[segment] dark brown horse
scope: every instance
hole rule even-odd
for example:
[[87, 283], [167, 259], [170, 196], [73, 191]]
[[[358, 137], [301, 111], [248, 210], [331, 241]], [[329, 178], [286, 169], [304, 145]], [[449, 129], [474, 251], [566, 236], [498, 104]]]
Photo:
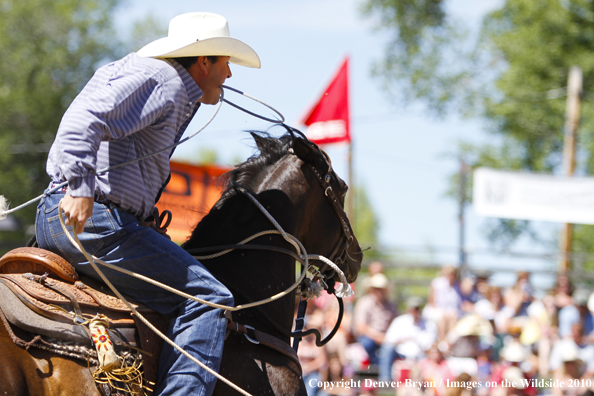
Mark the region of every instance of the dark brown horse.
[[[227, 186], [221, 198], [199, 224], [183, 247], [190, 252], [203, 252], [205, 248], [233, 245], [258, 232], [275, 229], [272, 223], [249, 198], [246, 191], [254, 197], [272, 216], [285, 232], [299, 239], [309, 254], [319, 254], [337, 263], [351, 283], [356, 279], [363, 255], [342, 208], [347, 186], [333, 171], [326, 155], [314, 144], [293, 130], [288, 133], [279, 138], [253, 133], [259, 153], [238, 166], [227, 175]], [[226, 340], [220, 374], [253, 395], [306, 395], [299, 365], [291, 354], [282, 351], [289, 346], [297, 296], [293, 293], [261, 307], [234, 312], [231, 318], [237, 329], [247, 329], [247, 334], [231, 330]], [[267, 298], [286, 289], [295, 282], [296, 258], [285, 251], [294, 250], [280, 235], [265, 235], [251, 241], [248, 248], [237, 249], [220, 257], [202, 261], [205, 266], [232, 291], [237, 305]], [[8, 389], [11, 395], [97, 394], [86, 364], [58, 357], [30, 348], [29, 353], [14, 344], [0, 324], [0, 396]], [[320, 262], [312, 262], [325, 274], [330, 285], [338, 278], [334, 270]], [[255, 343], [258, 333], [281, 343], [285, 348], [277, 348]], [[214, 395], [234, 395], [238, 393], [219, 380]], [[62, 375], [67, 369], [67, 378]]]

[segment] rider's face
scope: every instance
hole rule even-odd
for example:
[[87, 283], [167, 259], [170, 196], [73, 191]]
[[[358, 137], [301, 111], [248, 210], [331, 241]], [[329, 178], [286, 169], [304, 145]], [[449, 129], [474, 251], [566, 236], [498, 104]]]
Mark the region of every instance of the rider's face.
[[199, 57], [199, 63], [203, 72], [200, 79], [194, 79], [203, 92], [203, 95], [199, 102], [207, 104], [216, 104], [219, 100], [221, 92], [221, 85], [223, 85], [226, 79], [231, 77], [232, 75], [229, 65], [230, 56], [219, 56], [216, 62], [212, 63], [207, 57]]

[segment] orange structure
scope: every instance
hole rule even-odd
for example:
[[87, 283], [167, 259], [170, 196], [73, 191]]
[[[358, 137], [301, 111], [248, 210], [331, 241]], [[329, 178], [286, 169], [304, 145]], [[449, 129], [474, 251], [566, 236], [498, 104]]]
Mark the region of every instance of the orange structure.
[[219, 179], [221, 175], [231, 169], [211, 165], [201, 166], [172, 162], [170, 163], [171, 171], [171, 179], [156, 205], [160, 213], [167, 209], [173, 213], [172, 221], [168, 228], [168, 233], [174, 242], [183, 243], [189, 236], [191, 231], [220, 197], [222, 189]]

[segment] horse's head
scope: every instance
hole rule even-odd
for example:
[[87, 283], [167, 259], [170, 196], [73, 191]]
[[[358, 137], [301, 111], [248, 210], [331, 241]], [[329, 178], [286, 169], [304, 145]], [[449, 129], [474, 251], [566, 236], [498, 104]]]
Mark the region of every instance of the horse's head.
[[[344, 201], [348, 188], [345, 182], [336, 175], [332, 168], [329, 157], [315, 144], [307, 139], [301, 132], [285, 126], [289, 133], [277, 138], [272, 137], [260, 132], [251, 132], [260, 153], [251, 157], [226, 175], [227, 183], [225, 192], [215, 207], [220, 209], [227, 202], [240, 198], [243, 190], [253, 193], [261, 204], [269, 210], [275, 219], [285, 230], [300, 240], [307, 250], [307, 254], [316, 254], [326, 257], [339, 266], [349, 282], [355, 281], [359, 271], [363, 255], [344, 209]], [[254, 226], [252, 218], [257, 209], [251, 205], [238, 212], [233, 212], [237, 223], [243, 228]], [[198, 225], [197, 230], [212, 229], [213, 224], [206, 225], [205, 219]], [[320, 268], [327, 276], [334, 277], [333, 270], [324, 265]], [[209, 238], [210, 233], [200, 234], [200, 239]]]
[[[293, 153], [305, 164], [303, 172], [314, 176], [316, 181], [312, 183], [310, 194], [318, 194], [326, 203], [319, 206], [318, 214], [314, 217], [319, 224], [313, 227], [315, 233], [324, 234], [331, 234], [332, 230], [340, 230], [336, 233], [336, 240], [333, 245], [332, 249], [327, 257], [342, 269], [349, 282], [353, 282], [359, 273], [363, 256], [362, 252], [344, 208], [345, 199], [348, 189], [347, 185], [333, 170], [329, 156], [314, 143], [307, 139], [295, 137], [293, 141]], [[323, 272], [331, 269], [322, 267]]]
[[[353, 282], [357, 277], [361, 264], [363, 256], [360, 246], [355, 236], [344, 208], [344, 203], [348, 188], [346, 184], [333, 170], [329, 156], [314, 143], [309, 140], [300, 132], [294, 129], [286, 127], [291, 137], [286, 151], [288, 156], [295, 157], [293, 166], [299, 168], [307, 182], [299, 183], [297, 189], [308, 198], [310, 205], [308, 209], [307, 224], [305, 224], [306, 234], [299, 237], [307, 240], [311, 253], [322, 254], [339, 266], [349, 282]], [[332, 276], [332, 270], [325, 266], [321, 266], [322, 272]], [[255, 134], [256, 142], [262, 151], [261, 143]], [[328, 241], [328, 237], [333, 236], [332, 240]]]

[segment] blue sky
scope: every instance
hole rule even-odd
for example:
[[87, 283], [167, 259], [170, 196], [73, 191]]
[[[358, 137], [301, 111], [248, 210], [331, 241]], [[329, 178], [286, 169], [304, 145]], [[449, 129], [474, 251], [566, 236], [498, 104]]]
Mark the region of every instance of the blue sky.
[[[418, 255], [431, 249], [437, 251], [433, 256], [421, 255], [442, 263], [456, 263], [458, 240], [457, 202], [444, 196], [448, 183], [448, 176], [458, 170], [458, 162], [454, 155], [458, 141], [484, 142], [490, 139], [479, 120], [463, 120], [453, 115], [444, 120], [433, 120], [420, 104], [411, 104], [405, 108], [390, 102], [379, 81], [371, 77], [372, 62], [381, 58], [387, 39], [386, 33], [375, 31], [372, 20], [364, 19], [359, 12], [360, 0], [302, 0], [293, 2], [273, 0], [187, 1], [130, 0], [121, 11], [118, 23], [123, 29], [131, 20], [152, 14], [166, 26], [172, 17], [185, 12], [206, 11], [221, 14], [228, 19], [232, 36], [244, 41], [255, 49], [262, 61], [262, 69], [251, 69], [232, 65], [233, 76], [227, 84], [265, 101], [284, 114], [288, 123], [299, 128], [297, 121], [329, 81], [346, 55], [350, 56], [351, 125], [354, 142], [354, 171], [357, 184], [365, 188], [381, 224], [380, 239], [383, 245], [397, 249], [402, 258]], [[174, 158], [190, 159], [201, 147], [217, 150], [223, 164], [229, 165], [252, 154], [251, 142], [242, 131], [248, 129], [267, 129], [270, 125], [224, 105], [216, 120], [196, 137], [178, 148]], [[518, 268], [518, 261], [510, 257], [478, 253], [490, 247], [480, 229], [484, 219], [475, 215], [469, 206], [467, 210], [467, 247], [471, 252], [470, 265], [509, 268]], [[447, 7], [459, 18], [477, 25], [482, 15], [500, 4], [501, 0], [450, 0]], [[338, 174], [347, 179], [346, 146], [337, 145], [327, 148]], [[202, 107], [188, 129], [188, 134], [199, 128], [210, 116], [215, 107]], [[271, 115], [267, 109], [241, 100], [252, 110]], [[517, 246], [517, 250], [534, 251], [534, 246], [524, 241]], [[543, 262], [522, 260], [521, 266], [542, 266]], [[544, 224], [545, 228], [555, 228], [553, 224]], [[240, 100], [236, 95], [227, 99]]]

